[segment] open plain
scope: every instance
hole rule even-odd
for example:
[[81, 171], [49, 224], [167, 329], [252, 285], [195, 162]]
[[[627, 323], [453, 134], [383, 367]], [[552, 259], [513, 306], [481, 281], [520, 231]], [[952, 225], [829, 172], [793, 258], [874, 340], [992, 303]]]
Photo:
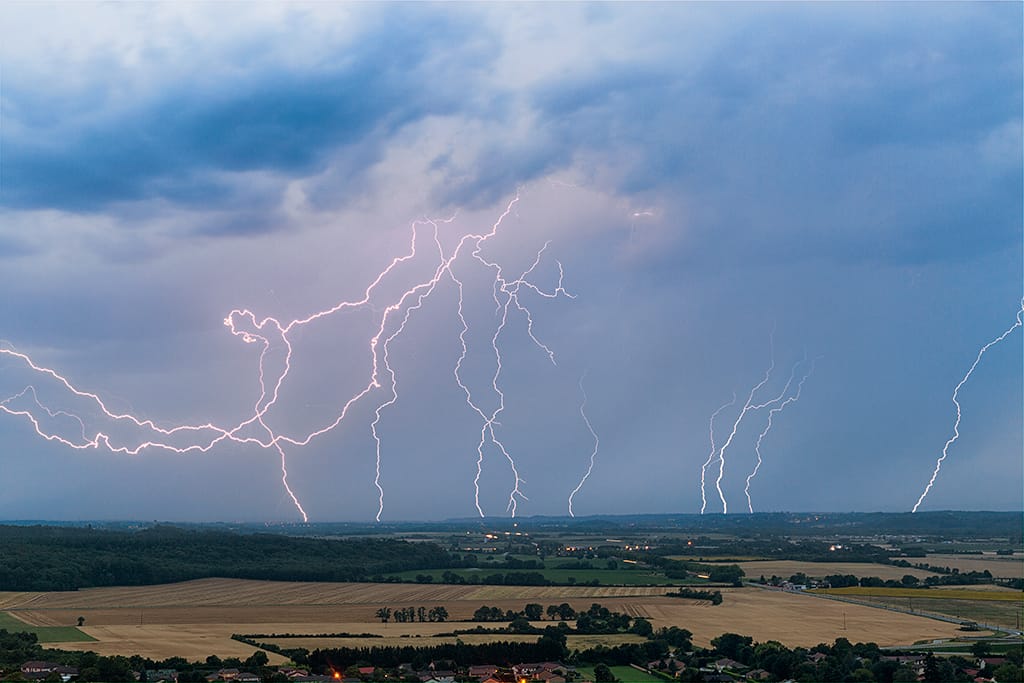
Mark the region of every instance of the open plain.
[[[656, 628], [675, 625], [692, 631], [696, 645], [705, 645], [724, 632], [744, 633], [760, 641], [774, 639], [790, 646], [809, 646], [843, 637], [853, 641], [874, 641], [881, 645], [911, 644], [923, 640], [957, 636], [956, 625], [926, 618], [810, 596], [756, 588], [723, 589], [723, 604], [664, 597], [665, 588], [648, 587], [454, 586], [354, 583], [294, 583], [224, 579], [204, 579], [169, 585], [86, 589], [72, 592], [0, 593], [0, 608], [28, 623], [43, 626], [74, 625], [80, 616], [86, 618], [82, 630], [97, 641], [61, 644], [67, 649], [92, 650], [102, 654], [138, 654], [155, 658], [178, 656], [199, 660], [209, 655], [246, 657], [254, 648], [230, 639], [231, 633], [376, 633], [386, 638], [339, 638], [265, 639], [279, 644], [311, 648], [341, 645], [428, 644], [454, 640], [449, 636], [439, 640], [434, 635], [477, 625], [463, 622], [482, 604], [519, 611], [528, 602], [547, 604], [567, 602], [579, 610], [597, 601], [611, 609], [649, 618]], [[452, 620], [444, 623], [381, 623], [374, 615], [378, 607], [445, 606]], [[464, 642], [510, 638], [504, 635], [462, 635]]]

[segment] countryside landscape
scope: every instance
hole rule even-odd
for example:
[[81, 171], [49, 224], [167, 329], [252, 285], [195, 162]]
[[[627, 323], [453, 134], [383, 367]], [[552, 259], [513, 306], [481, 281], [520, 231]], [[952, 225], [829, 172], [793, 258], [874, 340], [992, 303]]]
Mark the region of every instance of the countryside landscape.
[[[34, 651], [34, 660], [52, 660], [76, 669], [76, 680], [98, 680], [97, 655], [120, 681], [158, 675], [179, 679], [343, 677], [360, 680], [486, 680], [534, 661], [558, 662], [560, 680], [932, 680], [1011, 680], [1020, 673], [1024, 603], [1024, 558], [1018, 513], [825, 514], [821, 515], [766, 514], [738, 520], [724, 516], [655, 516], [572, 519], [560, 518], [396, 524], [228, 525], [93, 524], [52, 526], [24, 523], [0, 528], [5, 555], [0, 582], [0, 629], [32, 634], [47, 655]], [[6, 655], [4, 680], [22, 680], [22, 665]], [[786, 651], [786, 658], [766, 658], [765, 647]], [[833, 654], [835, 648], [860, 648], [855, 656]], [[450, 661], [455, 651], [473, 661]]]
[[237, 0], [0, 0], [0, 683], [1024, 683], [1024, 2], [857, 2]]

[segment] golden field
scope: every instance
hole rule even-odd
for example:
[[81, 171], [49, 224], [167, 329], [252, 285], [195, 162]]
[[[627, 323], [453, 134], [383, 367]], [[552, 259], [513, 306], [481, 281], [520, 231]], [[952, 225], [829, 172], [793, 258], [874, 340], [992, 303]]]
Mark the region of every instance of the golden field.
[[924, 559], [914, 559], [910, 562], [923, 562], [937, 566], [955, 568], [962, 572], [988, 570], [995, 578], [1024, 578], [1024, 555], [1004, 556], [998, 556], [994, 554], [976, 555], [930, 554]]
[[[481, 604], [519, 611], [528, 602], [547, 604], [566, 602], [581, 610], [596, 601], [611, 609], [649, 618], [656, 627], [676, 625], [693, 631], [696, 644], [705, 645], [723, 632], [738, 632], [762, 640], [775, 639], [791, 646], [829, 642], [838, 637], [893, 645], [957, 635], [956, 625], [909, 615], [803, 595], [755, 588], [723, 589], [724, 603], [715, 607], [707, 602], [664, 597], [664, 587], [593, 587], [455, 586], [404, 584], [293, 583], [223, 579], [206, 579], [169, 585], [88, 589], [74, 592], [0, 593], [0, 608], [34, 625], [74, 625], [79, 616], [86, 617], [83, 630], [99, 642], [61, 644], [68, 649], [93, 650], [102, 654], [139, 654], [157, 659], [175, 655], [198, 660], [210, 655], [247, 657], [254, 649], [229, 638], [232, 633], [378, 633], [386, 639], [266, 639], [308, 648], [363, 644], [431, 644], [434, 634], [476, 626], [455, 621], [443, 623], [383, 624], [373, 616], [378, 607], [445, 606], [452, 620], [468, 619]], [[623, 641], [621, 636], [580, 636], [574, 647]], [[509, 636], [461, 636], [465, 642]]]

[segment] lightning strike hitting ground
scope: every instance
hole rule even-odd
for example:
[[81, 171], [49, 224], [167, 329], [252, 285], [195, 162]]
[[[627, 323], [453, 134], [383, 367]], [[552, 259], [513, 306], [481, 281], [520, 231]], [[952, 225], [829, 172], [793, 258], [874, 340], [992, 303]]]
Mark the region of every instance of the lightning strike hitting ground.
[[701, 469], [701, 495], [702, 499], [701, 514], [704, 514], [707, 505], [705, 476], [707, 468], [712, 464], [716, 454], [716, 449], [714, 431], [714, 421], [718, 414], [728, 407], [734, 405], [736, 401], [736, 395], [734, 391], [731, 401], [722, 405], [718, 409], [713, 412], [709, 421], [709, 434], [711, 447], [708, 458], [703, 465]]
[[770, 364], [762, 380], [752, 388], [744, 405], [736, 419], [729, 437], [719, 450], [717, 456], [719, 460], [719, 472], [716, 482], [716, 488], [723, 506], [723, 513], [728, 513], [727, 501], [721, 488], [721, 482], [724, 477], [725, 463], [725, 453], [735, 437], [741, 422], [748, 412], [762, 408], [773, 402], [754, 407], [753, 399], [757, 391], [761, 389], [768, 381], [775, 366], [774, 349], [774, 332], [770, 338], [771, 356]]
[[[270, 316], [257, 321], [256, 315], [248, 309], [233, 309], [223, 321], [232, 334], [247, 344], [261, 344], [258, 364], [259, 393], [250, 416], [232, 427], [217, 426], [212, 422], [163, 428], [151, 420], [111, 410], [97, 394], [76, 388], [66, 377], [36, 363], [27, 355], [7, 345], [0, 345], [0, 354], [23, 364], [32, 372], [58, 383], [72, 398], [86, 402], [113, 424], [127, 424], [144, 434], [132, 443], [122, 443], [100, 429], [90, 436], [84, 420], [69, 411], [49, 409], [40, 401], [35, 386], [31, 385], [0, 402], [0, 412], [26, 419], [40, 437], [77, 450], [103, 447], [117, 454], [137, 455], [150, 447], [180, 453], [207, 452], [225, 440], [275, 450], [280, 460], [282, 486], [305, 522], [309, 517], [289, 484], [285, 445], [301, 447], [341, 425], [354, 404], [387, 385], [385, 398], [375, 407], [371, 430], [376, 444], [375, 485], [378, 492], [378, 522], [384, 509], [384, 489], [381, 483], [382, 438], [378, 430], [384, 411], [398, 400], [398, 379], [390, 354], [390, 343], [404, 332], [411, 315], [434, 293], [441, 279], [448, 277], [457, 285], [462, 351], [454, 371], [456, 381], [466, 394], [467, 403], [483, 420], [478, 451], [474, 501], [481, 516], [479, 480], [482, 469], [484, 445], [488, 440], [508, 459], [514, 478], [507, 509], [515, 516], [517, 498], [527, 499], [520, 490], [522, 480], [515, 462], [495, 433], [497, 418], [504, 409], [504, 395], [500, 389], [501, 361], [499, 338], [508, 321], [511, 306], [524, 315], [528, 337], [555, 363], [554, 353], [534, 334], [532, 313], [519, 297], [521, 287], [545, 298], [574, 297], [563, 288], [563, 268], [558, 261], [558, 283], [549, 293], [527, 279], [540, 263], [548, 244], [539, 250], [533, 264], [514, 280], [505, 279], [501, 265], [481, 255], [486, 242], [494, 236], [521, 198], [518, 192], [487, 233], [463, 235], [447, 258], [439, 238], [439, 223], [451, 223], [453, 219], [414, 222], [408, 253], [393, 258], [364, 291], [361, 299], [337, 302], [334, 306], [284, 324]], [[290, 436], [271, 427], [265, 418], [277, 403], [292, 366], [292, 346], [289, 335], [295, 329], [340, 312], [368, 308], [379, 285], [401, 264], [417, 259], [417, 242], [423, 229], [430, 228], [439, 261], [432, 277], [405, 290], [385, 308], [369, 342], [371, 366], [367, 384], [345, 401], [337, 415], [325, 424], [301, 436]], [[459, 373], [468, 350], [465, 338], [469, 325], [463, 310], [463, 284], [451, 269], [465, 249], [471, 249], [470, 258], [494, 273], [492, 296], [502, 317], [491, 339], [496, 368], [490, 383], [498, 399], [497, 408], [489, 415], [480, 408]], [[64, 436], [43, 424], [44, 412], [51, 422], [61, 417], [77, 421], [81, 436]], [[272, 346], [271, 338], [285, 350], [281, 370], [268, 379], [267, 358]], [[254, 436], [246, 430], [257, 426], [265, 436]], [[20, 405], [30, 398], [34, 408]]]
[[[752, 515], [753, 511], [750, 493], [750, 484], [757, 474], [762, 463], [762, 456], [760, 450], [763, 440], [772, 428], [774, 416], [791, 403], [795, 403], [800, 397], [803, 385], [813, 372], [816, 360], [812, 359], [809, 367], [799, 381], [795, 394], [787, 398], [779, 404], [772, 407], [769, 411], [767, 423], [764, 429], [759, 435], [755, 445], [756, 461], [755, 467], [747, 478], [744, 491], [748, 502], [748, 510]], [[793, 377], [792, 373], [790, 379], [783, 391], [783, 396], [791, 384]], [[800, 364], [799, 362], [794, 368], [793, 373], [795, 374], [796, 369]]]
[[953, 434], [946, 442], [942, 450], [941, 456], [937, 459], [933, 473], [924, 490], [912, 509], [912, 513], [916, 512], [932, 488], [941, 469], [941, 465], [948, 455], [948, 449], [959, 437], [958, 429], [961, 419], [961, 407], [958, 401], [958, 394], [960, 390], [970, 377], [988, 349], [1002, 341], [1016, 329], [1022, 326], [1022, 316], [1024, 316], [1024, 300], [1022, 300], [1021, 307], [1017, 313], [1015, 323], [1000, 335], [982, 347], [979, 351], [972, 365], [953, 391], [952, 400], [956, 410], [956, 418], [953, 428]]
[[591, 474], [593, 470], [600, 443], [599, 438], [585, 412], [585, 408], [587, 401], [587, 395], [584, 388], [584, 381], [587, 373], [585, 371], [579, 382], [579, 386], [582, 396], [582, 400], [579, 411], [582, 418], [594, 440], [594, 446], [590, 456], [588, 469], [581, 480], [575, 488], [570, 494], [568, 500], [568, 510], [571, 517], [575, 517], [573, 509], [573, 500]]

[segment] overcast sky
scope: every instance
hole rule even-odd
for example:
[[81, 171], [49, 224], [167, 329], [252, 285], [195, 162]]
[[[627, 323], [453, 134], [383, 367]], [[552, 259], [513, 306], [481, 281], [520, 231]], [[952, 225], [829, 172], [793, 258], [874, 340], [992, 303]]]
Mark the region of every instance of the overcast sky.
[[[1021, 3], [622, 4], [0, 3], [2, 146], [0, 153], [0, 348], [25, 354], [108, 406], [160, 426], [254, 423], [204, 451], [110, 452], [157, 440], [179, 448], [211, 442], [210, 430], [168, 436], [104, 415], [95, 404], [10, 353], [0, 355], [0, 519], [301, 520], [281, 481], [280, 459], [269, 433], [298, 441], [334, 423], [346, 401], [368, 386], [376, 353], [380, 378], [333, 429], [301, 446], [283, 440], [290, 486], [311, 520], [438, 518], [477, 515], [474, 479], [483, 513], [506, 516], [515, 480], [509, 460], [488, 437], [477, 455], [483, 421], [455, 380], [463, 330], [455, 278], [462, 282], [466, 351], [459, 376], [485, 417], [505, 402], [492, 427], [520, 474], [516, 514], [567, 514], [569, 497], [588, 471], [595, 443], [580, 408], [601, 440], [592, 471], [573, 499], [576, 514], [723, 511], [717, 480], [730, 512], [747, 512], [746, 484], [771, 406], [745, 413], [721, 459], [711, 453], [709, 417], [736, 396], [714, 421], [717, 448], [726, 442], [752, 388], [775, 366], [752, 403], [788, 398], [815, 361], [798, 397], [773, 417], [749, 491], [754, 511], [910, 510], [926, 485], [957, 418], [951, 395], [983, 346], [1014, 325], [1022, 296], [1022, 12]], [[960, 433], [921, 509], [1022, 509], [1022, 335], [1019, 327], [986, 354], [960, 392]], [[261, 342], [248, 344], [223, 324], [234, 308], [289, 324], [344, 301], [359, 302], [380, 272], [415, 247], [370, 293], [368, 302], [267, 337], [262, 367], [268, 392], [289, 365], [275, 401], [260, 398]], [[493, 238], [465, 246], [419, 307], [401, 292], [431, 279], [463, 234], [486, 234], [512, 203]], [[398, 398], [379, 412], [380, 472], [371, 422], [393, 390], [386, 364], [394, 370]], [[104, 434], [100, 448], [74, 448], [37, 436], [28, 412], [46, 434], [80, 446]], [[495, 337], [504, 369], [495, 382]]]

